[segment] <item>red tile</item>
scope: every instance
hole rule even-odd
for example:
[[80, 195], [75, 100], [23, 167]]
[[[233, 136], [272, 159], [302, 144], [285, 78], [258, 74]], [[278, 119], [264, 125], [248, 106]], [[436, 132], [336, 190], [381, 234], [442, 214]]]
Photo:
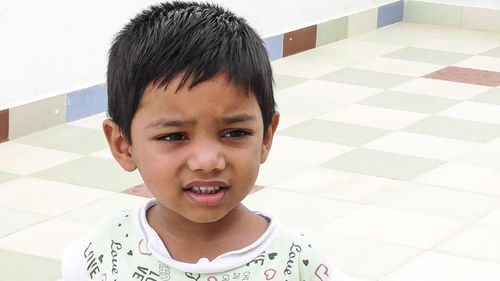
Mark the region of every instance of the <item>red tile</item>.
[[450, 66], [424, 76], [426, 78], [451, 81], [456, 82], [472, 84], [494, 87], [500, 86], [500, 72], [497, 72], [482, 70], [467, 68], [456, 67]]
[[250, 194], [256, 192], [265, 188], [265, 187], [257, 185], [255, 185], [250, 192]]
[[122, 193], [130, 194], [133, 195], [140, 196], [148, 198], [153, 198], [153, 196], [149, 191], [144, 184], [139, 184], [141, 185], [138, 185], [129, 189], [122, 191]]
[[284, 34], [283, 51], [283, 57], [288, 56], [311, 49], [315, 48], [316, 44], [317, 25], [312, 26], [301, 29]]
[[9, 110], [7, 109], [5, 110], [0, 111], [0, 142], [4, 142], [8, 140], [9, 126]]

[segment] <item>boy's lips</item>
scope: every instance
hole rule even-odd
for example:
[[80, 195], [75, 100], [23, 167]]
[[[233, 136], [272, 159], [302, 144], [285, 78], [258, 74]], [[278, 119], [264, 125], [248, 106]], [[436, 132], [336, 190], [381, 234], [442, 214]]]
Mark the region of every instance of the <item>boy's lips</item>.
[[224, 197], [226, 193], [228, 188], [228, 184], [220, 181], [195, 181], [189, 183], [183, 189], [191, 200], [196, 204], [200, 206], [214, 206], [220, 203], [220, 202]]

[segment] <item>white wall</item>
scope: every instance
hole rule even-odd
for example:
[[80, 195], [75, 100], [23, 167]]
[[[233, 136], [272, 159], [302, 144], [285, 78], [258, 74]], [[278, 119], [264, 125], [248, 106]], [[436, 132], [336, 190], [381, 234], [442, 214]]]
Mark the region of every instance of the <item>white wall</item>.
[[[471, 7], [485, 8], [494, 9], [500, 9], [500, 0], [418, 0], [421, 1], [436, 3], [448, 4], [460, 6]], [[415, 0], [409, 0], [412, 1], [417, 1]]]
[[[136, 13], [149, 5], [160, 2], [156, 0], [45, 0], [41, 1], [25, 0], [0, 0], [0, 110], [65, 93], [105, 82], [106, 57], [110, 42], [114, 34]], [[210, 0], [229, 8], [248, 19], [263, 37], [267, 37], [389, 3], [396, 0]]]

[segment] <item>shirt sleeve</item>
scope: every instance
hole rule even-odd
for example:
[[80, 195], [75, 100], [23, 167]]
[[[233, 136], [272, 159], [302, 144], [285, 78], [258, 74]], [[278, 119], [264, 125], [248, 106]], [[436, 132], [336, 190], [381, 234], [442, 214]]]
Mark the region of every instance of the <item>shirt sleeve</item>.
[[87, 281], [87, 274], [85, 266], [86, 262], [84, 256], [84, 248], [83, 241], [79, 240], [68, 245], [65, 249], [62, 256], [61, 265], [62, 276], [64, 281]]

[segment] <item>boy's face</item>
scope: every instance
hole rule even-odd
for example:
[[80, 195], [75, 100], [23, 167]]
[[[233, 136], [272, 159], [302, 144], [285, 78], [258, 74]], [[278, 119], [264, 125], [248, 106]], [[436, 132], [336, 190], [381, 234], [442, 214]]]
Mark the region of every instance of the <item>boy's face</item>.
[[[131, 125], [132, 146], [121, 141], [119, 145], [122, 155], [113, 150], [114, 156], [127, 171], [138, 169], [147, 187], [159, 202], [163, 215], [178, 215], [192, 222], [204, 223], [217, 221], [234, 209], [250, 191], [256, 180], [260, 164], [266, 160], [279, 117], [277, 113], [274, 117], [271, 126], [264, 131], [261, 113], [257, 100], [251, 92], [248, 96], [232, 83], [228, 83], [225, 75], [219, 75], [190, 89], [186, 85], [176, 92], [180, 77], [172, 80], [167, 89], [150, 84], [145, 91]], [[106, 132], [109, 141], [111, 133]]]

